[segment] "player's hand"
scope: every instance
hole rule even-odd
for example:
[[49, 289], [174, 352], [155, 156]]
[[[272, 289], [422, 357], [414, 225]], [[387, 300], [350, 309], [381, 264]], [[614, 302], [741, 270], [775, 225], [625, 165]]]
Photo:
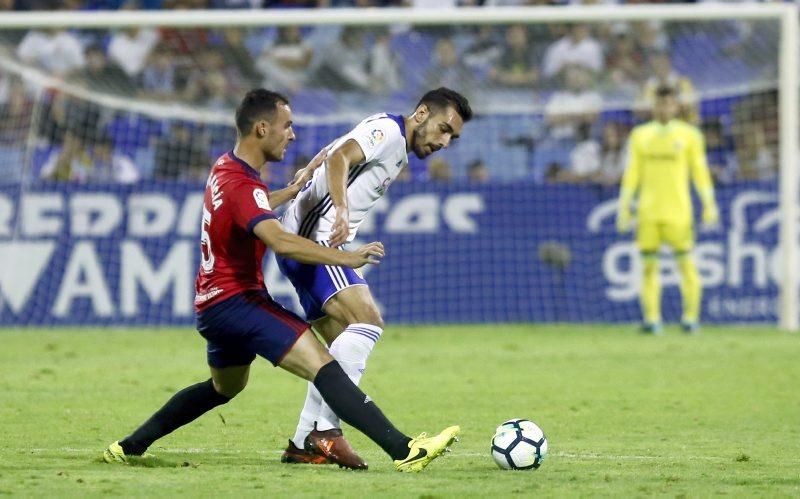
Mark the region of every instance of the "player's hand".
[[632, 227], [632, 215], [630, 209], [619, 209], [616, 220], [616, 228], [619, 233], [624, 233], [630, 231]]
[[703, 208], [702, 218], [702, 223], [708, 227], [712, 227], [718, 224], [719, 220], [719, 211], [717, 205], [714, 203], [710, 203]]
[[345, 251], [343, 253], [346, 259], [343, 265], [351, 268], [359, 268], [367, 264], [379, 264], [381, 258], [385, 255], [384, 248], [381, 242], [372, 242], [362, 246], [351, 252]]
[[292, 181], [287, 186], [297, 185], [302, 186], [311, 179], [315, 170], [321, 166], [327, 158], [328, 150], [327, 148], [322, 148], [315, 156], [305, 167], [297, 171]]
[[331, 247], [337, 247], [343, 244], [347, 241], [349, 234], [349, 209], [345, 206], [336, 208], [335, 218], [331, 228], [331, 234], [328, 241]]

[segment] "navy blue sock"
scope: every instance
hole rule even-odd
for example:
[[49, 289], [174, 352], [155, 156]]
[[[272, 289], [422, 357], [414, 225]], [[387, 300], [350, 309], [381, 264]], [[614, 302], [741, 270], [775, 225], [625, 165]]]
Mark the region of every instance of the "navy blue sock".
[[334, 360], [323, 366], [317, 374], [314, 380], [314, 384], [326, 402], [337, 416], [366, 435], [377, 444], [395, 460], [406, 458], [409, 452], [408, 443], [411, 439], [395, 428], [392, 424], [374, 403], [349, 378], [338, 363]]
[[142, 455], [153, 442], [180, 427], [196, 419], [213, 408], [228, 402], [231, 399], [219, 393], [214, 389], [212, 379], [192, 385], [179, 391], [160, 409], [155, 413], [129, 436], [119, 442], [126, 455]]

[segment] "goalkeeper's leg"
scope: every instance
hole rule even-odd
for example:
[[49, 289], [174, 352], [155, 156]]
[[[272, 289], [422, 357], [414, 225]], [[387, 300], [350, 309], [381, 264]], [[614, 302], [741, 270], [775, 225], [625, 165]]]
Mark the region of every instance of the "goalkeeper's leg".
[[643, 317], [642, 332], [657, 334], [661, 332], [661, 312], [660, 308], [661, 294], [660, 272], [658, 252], [662, 242], [661, 226], [653, 221], [640, 221], [637, 230], [636, 240], [641, 256], [643, 271], [642, 287], [640, 293], [640, 301]]
[[692, 253], [692, 249], [694, 245], [694, 232], [691, 223], [670, 225], [667, 229], [666, 239], [673, 248], [680, 275], [680, 289], [682, 298], [683, 310], [681, 325], [684, 332], [689, 333], [695, 333], [700, 328], [698, 324], [702, 292], [702, 286]]
[[699, 318], [700, 306], [702, 295], [702, 288], [699, 276], [692, 254], [688, 251], [675, 253], [681, 278], [680, 288], [683, 302], [683, 307], [682, 324], [685, 330], [692, 329], [696, 329]]
[[657, 332], [661, 322], [661, 312], [660, 308], [661, 296], [661, 285], [660, 278], [659, 259], [657, 251], [642, 251], [643, 275], [642, 289], [640, 298], [645, 327], [652, 327], [653, 331], [647, 332]]

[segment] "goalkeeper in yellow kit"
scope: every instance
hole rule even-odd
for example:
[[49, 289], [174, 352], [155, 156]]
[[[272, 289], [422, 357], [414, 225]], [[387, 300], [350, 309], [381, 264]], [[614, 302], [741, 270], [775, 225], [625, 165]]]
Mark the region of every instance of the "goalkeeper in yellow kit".
[[643, 262], [643, 278], [641, 298], [644, 319], [642, 332], [657, 334], [661, 332], [659, 251], [663, 242], [671, 247], [677, 260], [681, 281], [680, 287], [683, 303], [682, 328], [686, 333], [697, 332], [701, 298], [701, 282], [691, 253], [694, 243], [693, 218], [689, 180], [693, 183], [703, 205], [702, 222], [708, 225], [716, 224], [719, 216], [712, 182], [706, 161], [704, 140], [698, 128], [675, 118], [679, 110], [674, 88], [661, 86], [656, 93], [652, 121], [635, 127], [630, 134], [628, 163], [621, 184], [617, 222], [619, 232], [627, 232], [632, 226], [631, 203], [638, 191], [638, 224], [636, 240]]

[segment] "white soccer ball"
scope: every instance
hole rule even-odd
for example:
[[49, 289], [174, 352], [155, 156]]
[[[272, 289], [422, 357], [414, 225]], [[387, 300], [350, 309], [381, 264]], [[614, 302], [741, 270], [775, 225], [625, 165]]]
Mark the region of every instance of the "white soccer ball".
[[492, 440], [491, 449], [492, 456], [499, 467], [503, 469], [518, 470], [537, 469], [546, 457], [548, 450], [548, 442], [541, 428], [531, 421], [524, 419], [511, 419], [499, 425]]

